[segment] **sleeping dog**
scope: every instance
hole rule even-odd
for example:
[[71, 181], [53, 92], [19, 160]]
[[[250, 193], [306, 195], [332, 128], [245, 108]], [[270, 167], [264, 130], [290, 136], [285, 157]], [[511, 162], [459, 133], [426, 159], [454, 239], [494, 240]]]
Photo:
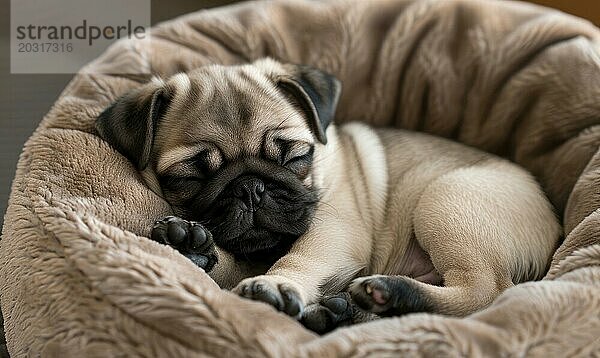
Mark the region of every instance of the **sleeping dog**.
[[[338, 79], [317, 69], [264, 59], [251, 64], [236, 66], [208, 66], [164, 80], [155, 80], [119, 98], [98, 117], [96, 127], [101, 136], [136, 165], [151, 188], [170, 203], [175, 215], [156, 222], [151, 237], [180, 251], [205, 270], [221, 285], [246, 298], [262, 301], [294, 317], [302, 318], [307, 326], [322, 333], [348, 321], [354, 309], [350, 302], [379, 315], [396, 315], [424, 311], [463, 316], [489, 305], [502, 291], [516, 283], [541, 277], [562, 233], [550, 204], [532, 176], [512, 163], [466, 146], [428, 135], [390, 129], [376, 129], [356, 123], [337, 126], [332, 124], [341, 87]], [[327, 296], [347, 289], [348, 295]]]

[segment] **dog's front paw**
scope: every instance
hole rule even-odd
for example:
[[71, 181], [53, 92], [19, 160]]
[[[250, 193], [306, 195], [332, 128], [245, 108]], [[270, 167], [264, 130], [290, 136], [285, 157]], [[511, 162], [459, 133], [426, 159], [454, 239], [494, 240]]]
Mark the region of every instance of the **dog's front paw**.
[[268, 275], [264, 275], [246, 279], [240, 282], [232, 291], [242, 297], [264, 302], [293, 317], [299, 318], [302, 313], [304, 304], [300, 290], [293, 282], [280, 276]]
[[320, 302], [307, 306], [301, 318], [301, 323], [307, 328], [317, 333], [322, 334], [329, 332], [338, 327], [350, 324], [352, 323], [353, 310], [350, 296], [347, 292], [343, 292], [336, 295], [322, 298]]
[[173, 216], [169, 216], [161, 220], [156, 221], [153, 227], [151, 235], [151, 239], [160, 243], [168, 245], [174, 248], [193, 262], [198, 266], [208, 272], [212, 270], [218, 259], [215, 245], [211, 234], [199, 223], [185, 220]]

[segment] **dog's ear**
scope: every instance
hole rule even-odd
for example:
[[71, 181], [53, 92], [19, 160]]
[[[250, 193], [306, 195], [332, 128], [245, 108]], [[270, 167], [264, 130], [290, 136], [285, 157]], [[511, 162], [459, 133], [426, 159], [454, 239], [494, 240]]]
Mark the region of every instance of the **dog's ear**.
[[329, 124], [333, 121], [338, 101], [341, 91], [341, 85], [339, 80], [330, 74], [309, 66], [297, 65], [285, 65], [289, 70], [289, 75], [279, 77], [277, 83], [280, 88], [291, 95], [296, 101], [307, 115], [310, 127], [314, 132], [316, 137], [321, 143], [326, 144], [327, 140], [325, 132]]
[[161, 83], [153, 82], [122, 96], [100, 114], [96, 121], [95, 126], [101, 137], [126, 157], [141, 171], [147, 167], [149, 160], [156, 130], [158, 123], [170, 104], [171, 100], [171, 92]]

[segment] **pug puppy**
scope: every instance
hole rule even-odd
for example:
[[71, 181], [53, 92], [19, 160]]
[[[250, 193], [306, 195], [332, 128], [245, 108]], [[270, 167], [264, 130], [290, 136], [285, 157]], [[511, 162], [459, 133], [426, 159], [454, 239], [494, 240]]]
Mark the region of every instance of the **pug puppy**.
[[[394, 129], [376, 129], [356, 123], [337, 126], [332, 124], [342, 85], [333, 76], [312, 67], [284, 64], [266, 58], [251, 64], [236, 66], [208, 66], [164, 80], [157, 79], [121, 97], [99, 116], [95, 125], [100, 135], [135, 165], [152, 189], [171, 204], [175, 215], [155, 222], [150, 238], [174, 247], [208, 272], [222, 288], [230, 288], [242, 297], [262, 301], [292, 316], [301, 318], [308, 327], [322, 333], [346, 322], [357, 312], [351, 302], [378, 315], [399, 315], [412, 312], [433, 312], [461, 317], [489, 305], [503, 290], [521, 281], [541, 278], [561, 235], [561, 228], [546, 197], [530, 174], [506, 160], [441, 138]], [[349, 292], [329, 297], [347, 288]]]

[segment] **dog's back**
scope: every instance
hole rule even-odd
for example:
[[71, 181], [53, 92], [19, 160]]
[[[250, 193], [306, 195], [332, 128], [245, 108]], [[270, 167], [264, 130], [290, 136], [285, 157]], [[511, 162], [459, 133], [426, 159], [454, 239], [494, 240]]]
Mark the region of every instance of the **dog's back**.
[[[363, 170], [367, 186], [376, 183], [386, 183], [384, 194], [370, 201], [373, 213], [384, 208], [373, 236], [373, 246], [369, 274], [400, 275], [378, 277], [393, 277], [386, 285], [402, 291], [409, 289], [422, 293], [425, 300], [417, 305], [429, 305], [431, 310], [442, 313], [463, 315], [485, 306], [504, 289], [521, 281], [539, 278], [543, 274], [562, 232], [550, 204], [534, 178], [527, 172], [515, 164], [492, 155], [454, 142], [424, 134], [392, 129], [373, 129], [361, 124], [342, 125], [339, 134], [354, 139], [359, 164], [370, 169]], [[377, 307], [372, 293], [378, 280], [371, 282], [371, 287], [365, 291], [366, 279], [358, 279], [351, 289], [357, 299], [376, 312], [385, 312], [391, 308]], [[446, 287], [432, 286], [443, 282]], [[405, 307], [398, 311], [413, 311]]]

